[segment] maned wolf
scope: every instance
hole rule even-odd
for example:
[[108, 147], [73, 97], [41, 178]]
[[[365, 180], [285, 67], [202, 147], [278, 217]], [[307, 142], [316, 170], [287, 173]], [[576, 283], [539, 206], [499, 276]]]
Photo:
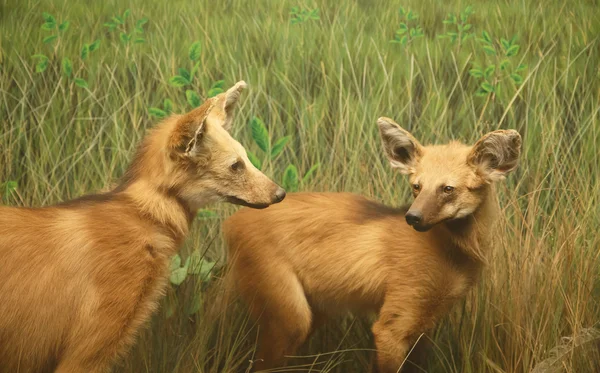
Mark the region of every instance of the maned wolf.
[[200, 107], [184, 115], [174, 115], [162, 122], [144, 139], [120, 185], [109, 193], [88, 196], [51, 207], [35, 208], [18, 208], [0, 207], [0, 366], [0, 372], [107, 372], [119, 356], [124, 355], [133, 342], [139, 329], [151, 316], [167, 286], [169, 257], [174, 254], [186, 236], [197, 209], [211, 202], [224, 201], [261, 208], [282, 201], [285, 191], [250, 164], [244, 148], [227, 133], [233, 121], [233, 110], [246, 83], [239, 82], [228, 91], [208, 100]]
[[409, 133], [388, 118], [379, 118], [378, 123], [385, 151], [392, 167], [409, 176], [415, 200], [409, 208], [395, 209], [349, 193], [300, 193], [289, 195], [284, 202], [265, 211], [240, 210], [224, 222], [224, 231], [228, 245], [233, 277], [254, 318], [259, 320], [259, 347], [256, 358], [256, 369], [264, 369], [279, 365], [305, 341], [315, 327], [335, 311], [374, 311], [380, 314], [373, 327], [377, 350], [376, 364], [381, 373], [398, 372], [416, 338], [433, 327], [439, 318], [474, 285], [486, 258], [492, 236], [490, 230], [499, 212], [493, 183], [517, 167], [522, 139], [515, 130], [501, 130], [488, 133], [472, 147], [455, 142], [445, 145], [423, 146]]

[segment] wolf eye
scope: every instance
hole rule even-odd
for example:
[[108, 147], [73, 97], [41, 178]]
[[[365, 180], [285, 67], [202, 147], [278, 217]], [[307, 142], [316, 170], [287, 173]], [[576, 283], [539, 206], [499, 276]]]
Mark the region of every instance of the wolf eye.
[[421, 188], [422, 187], [418, 184], [413, 184], [412, 187], [414, 191], [419, 191]]
[[231, 165], [230, 167], [232, 171], [239, 171], [243, 169], [244, 169], [245, 165], [244, 165], [243, 161], [240, 160]]
[[453, 192], [455, 188], [451, 186], [444, 186], [443, 191], [448, 194], [452, 193]]

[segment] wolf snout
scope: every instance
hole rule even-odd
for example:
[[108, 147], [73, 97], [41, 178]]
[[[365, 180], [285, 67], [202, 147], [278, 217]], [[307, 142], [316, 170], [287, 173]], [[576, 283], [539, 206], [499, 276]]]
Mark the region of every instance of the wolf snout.
[[277, 203], [282, 202], [286, 195], [286, 191], [283, 188], [279, 187], [275, 193], [274, 198], [274, 203]]
[[405, 216], [406, 220], [407, 223], [412, 226], [419, 226], [422, 222], [422, 215], [420, 212], [416, 211], [408, 211]]

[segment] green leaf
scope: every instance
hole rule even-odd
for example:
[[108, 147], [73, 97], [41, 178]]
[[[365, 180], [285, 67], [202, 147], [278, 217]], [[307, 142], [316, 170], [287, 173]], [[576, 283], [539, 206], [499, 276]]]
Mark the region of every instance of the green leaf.
[[408, 36], [406, 35], [404, 36], [400, 39], [400, 43], [403, 45], [406, 45], [408, 40]]
[[181, 267], [181, 257], [177, 254], [175, 254], [171, 259], [170, 261], [169, 270], [171, 272]]
[[492, 43], [492, 40], [489, 34], [485, 31], [483, 31], [482, 34], [483, 40], [488, 43]]
[[406, 13], [406, 9], [405, 11], [404, 7], [400, 7], [399, 10], [399, 12], [400, 16], [404, 16]]
[[494, 87], [488, 82], [484, 82], [481, 84], [481, 88], [485, 91], [489, 93], [493, 92], [494, 91]]
[[146, 40], [143, 38], [137, 38], [134, 40], [134, 44], [140, 44], [145, 43]]
[[179, 68], [178, 71], [179, 75], [183, 77], [189, 82], [191, 82], [191, 77], [190, 73], [187, 69], [183, 68]]
[[176, 75], [169, 79], [169, 83], [174, 87], [183, 87], [189, 85], [190, 83], [186, 78], [179, 75]]
[[271, 150], [271, 157], [272, 159], [276, 157], [284, 148], [291, 138], [291, 136], [284, 136], [276, 141], [273, 146]]
[[219, 80], [215, 82], [214, 82], [212, 86], [214, 88], [223, 88], [225, 81], [223, 80]]
[[494, 72], [496, 66], [493, 64], [492, 64], [485, 69], [484, 74], [486, 78], [490, 78]]
[[508, 59], [504, 59], [501, 63], [500, 65], [500, 69], [503, 70], [504, 70], [509, 66], [510, 62]]
[[523, 83], [523, 78], [518, 74], [514, 73], [510, 75], [511, 79], [513, 80], [515, 84], [519, 85]]
[[199, 96], [195, 91], [191, 90], [186, 90], [186, 94], [187, 102], [194, 108], [195, 108], [201, 105], [201, 100]]
[[261, 170], [262, 164], [262, 163], [258, 157], [251, 152], [252, 151], [247, 150], [247, 154], [250, 161], [258, 170]]
[[41, 60], [48, 60], [48, 57], [42, 54], [36, 54], [31, 57], [34, 58]]
[[4, 197], [8, 197], [9, 196], [14, 192], [16, 191], [18, 187], [18, 183], [15, 181], [9, 181], [5, 183], [4, 183], [3, 187], [4, 191]]
[[396, 29], [396, 34], [398, 35], [402, 35], [406, 33], [409, 30], [405, 29], [398, 29], [397, 31]]
[[302, 179], [302, 183], [306, 183], [312, 176], [320, 166], [320, 163], [316, 163], [318, 164], [315, 164], [307, 171]]
[[462, 29], [463, 31], [467, 31], [471, 29], [472, 27], [472, 25], [471, 24], [467, 24], [465, 25], [464, 25]]
[[283, 188], [290, 192], [294, 192], [298, 190], [298, 184], [299, 182], [298, 177], [298, 173], [297, 168], [291, 164], [285, 169], [282, 184], [283, 184]]
[[100, 40], [97, 40], [95, 41], [89, 45], [89, 52], [92, 52], [98, 49], [100, 45]]
[[43, 40], [43, 43], [46, 44], [50, 43], [56, 39], [57, 39], [57, 35], [51, 35], [47, 37], [46, 36]]
[[215, 265], [215, 263], [204, 259], [198, 250], [195, 250], [190, 257], [190, 263], [188, 269], [188, 274], [199, 275], [200, 279], [203, 280], [207, 278], [210, 274]]
[[50, 14], [46, 12], [43, 12], [42, 15], [44, 20], [49, 23], [56, 23], [56, 19]]
[[124, 11], [123, 15], [123, 19], [125, 19], [129, 17], [131, 13], [131, 11], [132, 10], [128, 9]]
[[82, 88], [88, 88], [88, 84], [85, 79], [79, 78], [75, 78], [74, 80], [76, 85]]
[[124, 23], [124, 19], [119, 16], [116, 16], [112, 17], [112, 19], [114, 23], [123, 25]]
[[407, 24], [402, 22], [399, 26], [399, 30], [403, 30], [405, 32], [409, 29], [407, 25]]
[[200, 41], [196, 41], [190, 46], [189, 51], [189, 57], [191, 61], [198, 61], [201, 55], [201, 45]]
[[489, 94], [490, 93], [480, 87], [476, 92], [475, 95], [481, 97], [488, 96]]
[[197, 313], [201, 308], [202, 304], [202, 293], [200, 292], [195, 292], [193, 295], [191, 303], [189, 306], [187, 311], [188, 315], [193, 315]]
[[506, 54], [507, 57], [515, 56], [518, 53], [519, 49], [519, 45], [512, 45], [511, 47], [507, 49]]
[[120, 39], [124, 44], [128, 43], [131, 38], [129, 35], [124, 32], [121, 32], [120, 35]]
[[71, 77], [72, 71], [72, 64], [70, 60], [70, 59], [65, 57], [62, 61], [62, 68], [64, 73], [67, 77]]
[[483, 45], [483, 50], [484, 50], [486, 54], [491, 55], [496, 55], [496, 52], [493, 46], [485, 45], [484, 47]]
[[504, 48], [506, 51], [510, 46], [510, 45], [509, 41], [503, 38], [501, 38], [501, 44]]
[[187, 268], [183, 267], [181, 267], [171, 272], [170, 278], [170, 282], [174, 285], [178, 286], [184, 282], [187, 276]]
[[82, 48], [81, 53], [80, 55], [82, 60], [84, 60], [88, 57], [89, 51], [89, 46], [88, 44], [84, 44]]
[[44, 60], [40, 60], [36, 65], [36, 73], [40, 73], [44, 72], [47, 68], [49, 63], [48, 59], [42, 59]]
[[477, 78], [482, 78], [484, 75], [482, 71], [479, 69], [475, 68], [470, 70], [469, 69], [469, 74], [474, 77]]
[[269, 135], [265, 125], [263, 121], [259, 117], [254, 117], [251, 121], [251, 126], [252, 136], [254, 140], [261, 150], [267, 153], [269, 150]]
[[218, 216], [214, 211], [206, 209], [202, 209], [197, 212], [196, 217], [200, 219], [210, 219], [217, 218]]
[[65, 21], [61, 23], [58, 28], [60, 32], [65, 32], [69, 27], [70, 23], [69, 21]]
[[104, 26], [108, 28], [110, 32], [114, 31], [117, 26], [117, 24], [112, 22], [106, 22], [108, 23], [104, 23]]
[[52, 22], [47, 22], [43, 24], [42, 24], [41, 28], [48, 31], [52, 30], [56, 27], [56, 23]]
[[151, 107], [150, 109], [149, 107], [149, 114], [160, 119], [164, 118], [168, 116], [168, 113], [160, 109], [155, 107]]
[[148, 18], [145, 17], [140, 19], [136, 22], [136, 27], [141, 28], [148, 22]]
[[213, 97], [225, 91], [221, 88], [217, 87], [214, 88], [212, 88], [208, 91], [207, 96], [209, 98]]
[[527, 67], [527, 65], [525, 64], [519, 64], [515, 71], [518, 72], [525, 70]]
[[167, 98], [163, 101], [163, 107], [165, 111], [165, 112], [170, 113], [172, 112], [173, 104], [171, 100]]

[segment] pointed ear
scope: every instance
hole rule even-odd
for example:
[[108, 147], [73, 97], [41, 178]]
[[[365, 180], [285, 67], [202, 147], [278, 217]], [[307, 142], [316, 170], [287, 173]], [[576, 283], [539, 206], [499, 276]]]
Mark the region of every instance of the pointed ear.
[[384, 117], [380, 117], [377, 121], [385, 153], [389, 160], [392, 167], [397, 169], [404, 174], [410, 174], [414, 172], [415, 167], [423, 153], [423, 148], [419, 142], [407, 131], [403, 129], [391, 119]]
[[247, 88], [247, 84], [243, 81], [239, 81], [232, 87], [225, 92], [220, 95], [219, 100], [222, 109], [225, 114], [225, 118], [223, 122], [223, 128], [228, 131], [230, 131], [234, 116], [233, 114], [234, 110], [243, 90]]
[[522, 140], [520, 134], [514, 130], [497, 130], [484, 135], [473, 147], [467, 159], [469, 164], [476, 168], [477, 172], [490, 182], [492, 182], [504, 179], [506, 175], [512, 171], [517, 167], [520, 155]]
[[170, 135], [169, 140], [169, 147], [173, 152], [173, 154], [190, 156], [194, 154], [198, 148], [206, 129], [206, 120], [208, 115], [211, 111], [213, 104], [212, 100], [208, 100], [199, 107], [185, 114], [178, 117]]

